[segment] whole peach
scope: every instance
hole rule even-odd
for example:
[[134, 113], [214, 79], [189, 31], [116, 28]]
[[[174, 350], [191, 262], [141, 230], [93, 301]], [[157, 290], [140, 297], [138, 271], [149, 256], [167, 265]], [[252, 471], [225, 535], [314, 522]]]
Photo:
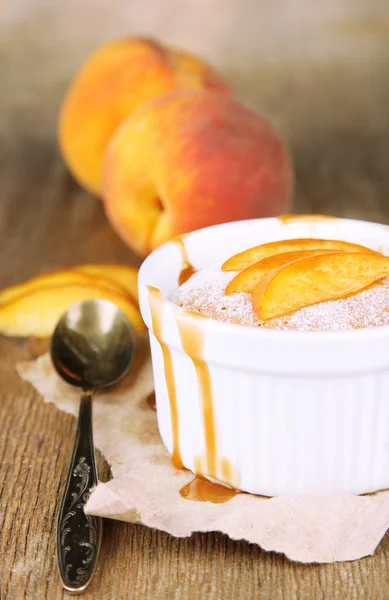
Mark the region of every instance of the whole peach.
[[201, 60], [184, 51], [171, 49], [151, 39], [129, 38], [113, 41], [101, 47], [91, 54], [77, 74], [66, 95], [60, 110], [58, 129], [59, 144], [64, 159], [76, 179], [86, 188], [98, 195], [101, 190], [102, 160], [106, 146], [119, 124], [144, 102], [168, 91], [182, 87], [191, 88], [208, 88], [227, 93], [228, 87], [216, 73]]
[[280, 136], [266, 119], [242, 105], [233, 97], [203, 90], [199, 91], [181, 90], [164, 95], [143, 106], [122, 124], [108, 146], [104, 164], [103, 198], [107, 215], [114, 228], [127, 244], [143, 256], [175, 235], [218, 223], [251, 218], [272, 216], [289, 211], [293, 184], [292, 167], [288, 152]]

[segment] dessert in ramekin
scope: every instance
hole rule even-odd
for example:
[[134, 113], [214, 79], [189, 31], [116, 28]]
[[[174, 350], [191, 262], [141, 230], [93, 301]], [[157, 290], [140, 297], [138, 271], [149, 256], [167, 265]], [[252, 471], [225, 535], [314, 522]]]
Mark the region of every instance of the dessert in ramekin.
[[[164, 443], [172, 455], [173, 464], [247, 492], [269, 496], [289, 494], [327, 493], [366, 493], [389, 487], [389, 326], [389, 285], [384, 281], [347, 300], [348, 308], [342, 313], [335, 301], [322, 311], [309, 306], [265, 326], [252, 319], [244, 325], [248, 299], [228, 300], [227, 315], [221, 320], [223, 290], [234, 274], [221, 273], [221, 265], [234, 254], [255, 246], [278, 240], [314, 238], [352, 242], [389, 255], [389, 227], [382, 225], [350, 220], [309, 216], [305, 217], [262, 219], [224, 224], [197, 231], [165, 244], [151, 254], [142, 265], [139, 276], [139, 289], [142, 314], [150, 333], [159, 429]], [[193, 290], [204, 289], [210, 272], [212, 307], [220, 306], [219, 316], [193, 303]], [[233, 301], [239, 317], [233, 319]]]

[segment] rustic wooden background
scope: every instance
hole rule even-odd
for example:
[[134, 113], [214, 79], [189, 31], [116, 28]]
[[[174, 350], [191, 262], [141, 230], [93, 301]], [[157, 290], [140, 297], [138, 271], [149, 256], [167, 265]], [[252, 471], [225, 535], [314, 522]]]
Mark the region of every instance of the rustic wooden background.
[[[0, 287], [51, 269], [84, 262], [111, 261], [136, 264], [140, 261], [119, 241], [106, 222], [100, 202], [81, 190], [68, 175], [55, 148], [55, 119], [63, 91], [81, 60], [93, 46], [115, 35], [127, 33], [151, 33], [196, 51], [210, 60], [232, 81], [242, 98], [271, 116], [291, 146], [297, 177], [295, 204], [297, 212], [322, 212], [389, 223], [389, 10], [385, 0], [331, 0], [318, 4], [307, 0], [273, 0], [152, 0], [132, 3], [121, 0], [69, 0], [65, 4], [43, 0], [2, 0], [0, 10]], [[183, 600], [239, 600], [387, 600], [389, 587], [389, 536], [384, 539], [375, 556], [350, 563], [327, 565], [299, 565], [243, 542], [233, 542], [219, 534], [199, 534], [183, 541], [146, 528], [112, 521], [106, 522], [100, 565], [85, 599], [104, 600]], [[55, 600], [67, 597], [60, 588], [56, 574], [54, 520], [72, 446], [75, 424], [72, 418], [43, 403], [29, 385], [18, 380], [14, 367], [16, 362], [36, 356], [44, 347], [32, 341], [0, 338], [0, 600]], [[100, 457], [100, 472], [107, 478], [109, 469]]]

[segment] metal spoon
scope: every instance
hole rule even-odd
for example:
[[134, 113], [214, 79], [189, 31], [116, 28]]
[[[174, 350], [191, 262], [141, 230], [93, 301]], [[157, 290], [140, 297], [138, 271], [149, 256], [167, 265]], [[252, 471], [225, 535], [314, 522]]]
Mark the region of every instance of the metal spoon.
[[100, 546], [102, 529], [102, 519], [84, 514], [84, 507], [90, 495], [90, 491], [98, 482], [93, 440], [92, 421], [92, 399], [94, 390], [113, 384], [123, 377], [128, 370], [133, 358], [135, 349], [135, 338], [131, 325], [125, 316], [113, 303], [103, 300], [89, 300], [72, 305], [58, 322], [51, 341], [51, 355], [54, 366], [60, 376], [69, 383], [82, 388], [78, 424], [73, 453], [58, 520], [57, 531], [57, 553], [59, 572], [63, 586], [67, 591], [75, 593], [84, 591], [91, 580], [97, 561]]

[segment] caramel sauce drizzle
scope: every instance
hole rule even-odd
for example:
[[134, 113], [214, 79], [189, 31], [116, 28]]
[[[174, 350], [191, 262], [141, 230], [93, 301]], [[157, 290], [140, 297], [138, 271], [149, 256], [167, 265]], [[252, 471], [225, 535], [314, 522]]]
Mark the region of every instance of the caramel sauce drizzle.
[[207, 475], [217, 479], [217, 448], [215, 426], [215, 419], [210, 374], [208, 365], [197, 356], [202, 356], [203, 348], [203, 332], [194, 322], [196, 318], [203, 318], [199, 314], [188, 311], [176, 313], [176, 319], [184, 352], [191, 358], [195, 369], [199, 391], [199, 394], [202, 405], [202, 412], [205, 442], [205, 462], [204, 469]]
[[148, 286], [148, 296], [154, 334], [160, 345], [163, 354], [164, 368], [170, 407], [173, 446], [172, 459], [173, 465], [178, 469], [182, 469], [183, 465], [179, 445], [179, 425], [178, 418], [177, 397], [172, 356], [169, 348], [162, 340], [162, 326], [163, 298], [160, 291], [156, 287]]
[[[201, 474], [204, 473], [210, 477], [228, 483], [234, 480], [234, 486], [239, 484], [239, 474], [235, 473], [229, 459], [222, 457], [219, 460], [216, 436], [214, 407], [209, 367], [202, 358], [204, 341], [204, 334], [200, 327], [196, 324], [195, 319], [204, 318], [200, 314], [188, 311], [178, 311], [175, 316], [183, 349], [193, 362], [197, 380], [199, 397], [201, 402], [205, 444], [205, 454], [194, 458], [194, 469], [197, 474], [192, 481], [181, 488], [180, 492], [181, 496], [188, 500], [217, 503], [225, 503], [241, 492], [210, 481]], [[170, 406], [173, 447], [172, 458], [172, 464], [179, 469], [184, 468], [180, 452], [179, 441], [179, 427], [176, 386], [174, 376], [173, 362], [170, 349], [162, 340], [162, 317], [164, 300], [161, 293], [157, 288], [148, 286], [149, 300], [154, 334], [160, 345], [163, 354], [164, 368]], [[188, 258], [184, 242], [184, 235], [173, 240], [180, 245], [183, 265], [179, 277], [179, 286], [188, 280], [196, 271]]]
[[200, 475], [196, 475], [194, 479], [180, 489], [180, 495], [188, 500], [204, 502], [209, 502], [217, 504], [226, 503], [241, 492], [210, 481]]
[[225, 457], [220, 458], [220, 462], [221, 480], [227, 482], [228, 482], [232, 481], [234, 474], [233, 472], [233, 468], [230, 460]]
[[180, 236], [172, 240], [179, 245], [181, 251], [182, 261], [182, 267], [178, 279], [178, 284], [181, 285], [187, 281], [191, 276], [197, 272], [197, 271], [190, 262], [188, 256], [184, 240], [185, 240], [185, 236]]
[[302, 221], [310, 223], [315, 223], [321, 221], [333, 220], [337, 218], [329, 215], [315, 214], [284, 214], [286, 215], [281, 215], [277, 217], [279, 221], [285, 224], [292, 222], [298, 221]]

